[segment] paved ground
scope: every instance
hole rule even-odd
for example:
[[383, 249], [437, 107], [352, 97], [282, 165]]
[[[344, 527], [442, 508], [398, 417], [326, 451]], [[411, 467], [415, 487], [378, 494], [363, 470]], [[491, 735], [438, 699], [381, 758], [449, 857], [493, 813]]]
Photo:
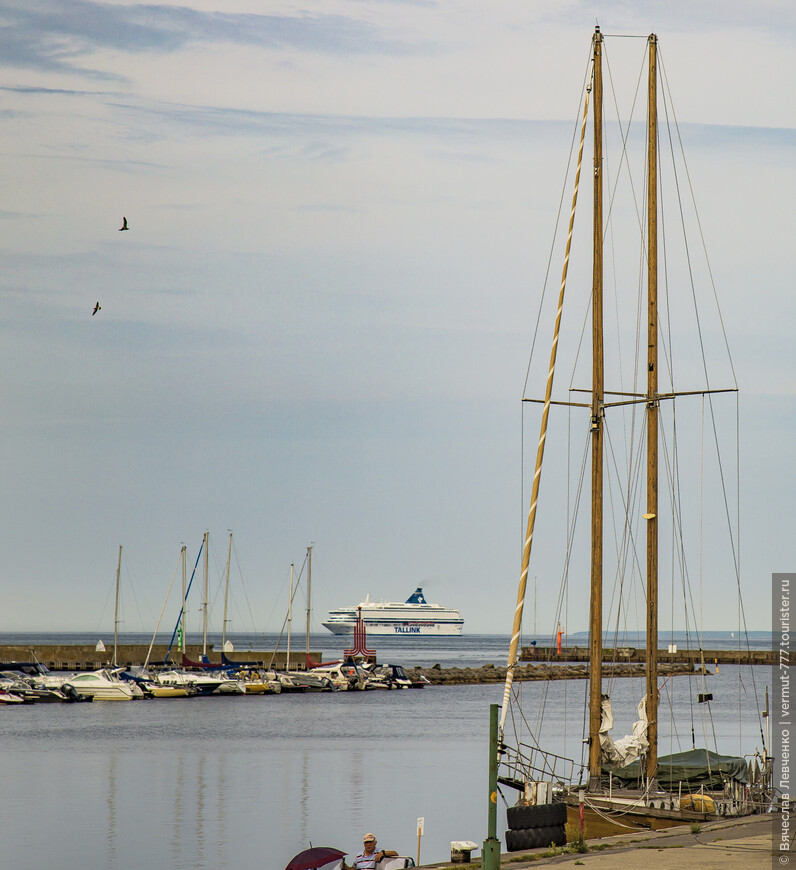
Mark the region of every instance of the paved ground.
[[[774, 866], [787, 868], [790, 855], [781, 853], [774, 848], [774, 835], [779, 816], [765, 815], [749, 819], [720, 821], [704, 824], [698, 834], [692, 834], [687, 826], [656, 832], [631, 834], [589, 841], [590, 851], [581, 854], [571, 853], [547, 857], [544, 850], [519, 854], [506, 853], [501, 856], [501, 870], [527, 870], [553, 865], [565, 865], [566, 870], [579, 866], [593, 870], [694, 870], [771, 870]], [[433, 866], [465, 869], [462, 865], [439, 864]], [[474, 869], [480, 865], [480, 859], [475, 859], [472, 865]], [[796, 853], [792, 860], [796, 870]]]

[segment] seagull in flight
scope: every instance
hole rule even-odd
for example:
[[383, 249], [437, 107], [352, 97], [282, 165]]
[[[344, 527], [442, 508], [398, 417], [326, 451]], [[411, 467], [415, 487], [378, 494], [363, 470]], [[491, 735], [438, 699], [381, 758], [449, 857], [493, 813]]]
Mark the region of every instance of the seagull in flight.
[[119, 228], [119, 231], [124, 231], [129, 230], [127, 219], [126, 217], [123, 217], [123, 223], [122, 227]]
[[97, 301], [95, 306], [92, 312], [92, 316], [94, 316], [101, 308], [100, 303]]

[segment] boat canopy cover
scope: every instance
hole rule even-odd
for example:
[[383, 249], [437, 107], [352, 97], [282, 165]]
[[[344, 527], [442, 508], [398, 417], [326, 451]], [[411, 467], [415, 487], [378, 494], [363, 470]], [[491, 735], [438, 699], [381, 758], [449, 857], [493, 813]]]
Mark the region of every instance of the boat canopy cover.
[[[720, 788], [727, 779], [734, 780], [744, 784], [748, 784], [748, 770], [746, 760], [742, 757], [720, 755], [705, 749], [695, 749], [690, 751], [658, 757], [658, 781], [661, 786], [667, 788], [676, 788], [679, 782], [691, 786], [704, 786], [710, 788]], [[611, 771], [614, 778], [627, 782], [637, 782], [641, 774], [640, 761], [635, 761], [625, 767]], [[608, 774], [608, 768], [604, 767], [604, 773]]]
[[424, 596], [422, 588], [418, 587], [410, 596], [405, 603], [410, 604], [426, 604], [427, 602]]

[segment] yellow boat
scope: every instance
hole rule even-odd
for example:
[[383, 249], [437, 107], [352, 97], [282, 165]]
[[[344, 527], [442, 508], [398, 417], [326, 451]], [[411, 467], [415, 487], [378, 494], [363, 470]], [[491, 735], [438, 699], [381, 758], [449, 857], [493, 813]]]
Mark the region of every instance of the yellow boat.
[[179, 698], [188, 697], [191, 693], [186, 686], [167, 686], [151, 684], [148, 688], [154, 698]]

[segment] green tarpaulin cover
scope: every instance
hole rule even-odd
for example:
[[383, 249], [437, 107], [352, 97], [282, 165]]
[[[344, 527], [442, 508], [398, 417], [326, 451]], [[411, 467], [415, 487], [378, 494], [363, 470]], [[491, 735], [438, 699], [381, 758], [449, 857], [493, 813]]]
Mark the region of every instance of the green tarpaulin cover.
[[[679, 783], [710, 788], [721, 788], [725, 780], [729, 779], [748, 784], [748, 775], [747, 764], [744, 758], [717, 754], [704, 749], [697, 749], [658, 758], [658, 783], [665, 788], [676, 788]], [[628, 784], [637, 782], [641, 774], [640, 762], [636, 761], [624, 767], [611, 770], [607, 767], [602, 768], [604, 774], [612, 773], [614, 779]]]

